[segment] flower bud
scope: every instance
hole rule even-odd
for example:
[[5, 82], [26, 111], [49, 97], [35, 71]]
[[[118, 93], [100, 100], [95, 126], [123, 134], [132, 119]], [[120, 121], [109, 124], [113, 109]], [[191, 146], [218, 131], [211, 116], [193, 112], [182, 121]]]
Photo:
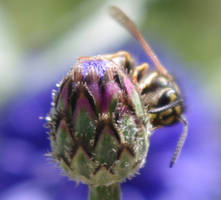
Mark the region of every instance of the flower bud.
[[145, 114], [138, 94], [136, 89], [122, 67], [117, 65], [101, 56], [80, 58], [77, 63], [60, 84], [59, 89], [54, 99], [54, 103], [49, 116], [52, 119], [48, 122], [50, 130], [50, 140], [52, 148], [52, 156], [64, 170], [70, 178], [80, 181], [84, 183], [97, 186], [102, 185], [108, 185], [121, 181], [134, 175], [138, 170], [144, 164], [149, 145], [149, 137], [151, 129], [149, 118]]

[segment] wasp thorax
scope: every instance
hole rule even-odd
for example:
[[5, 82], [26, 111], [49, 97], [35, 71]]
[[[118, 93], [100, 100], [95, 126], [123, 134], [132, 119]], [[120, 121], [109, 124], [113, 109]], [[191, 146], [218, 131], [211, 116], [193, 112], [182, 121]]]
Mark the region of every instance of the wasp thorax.
[[154, 71], [154, 72], [148, 74], [143, 77], [139, 80], [138, 84], [141, 90], [141, 94], [143, 103], [146, 108], [147, 108], [147, 112], [150, 113], [151, 121], [154, 126], [172, 125], [178, 121], [183, 111], [183, 104], [179, 89], [174, 81], [167, 77], [158, 73], [158, 72]]
[[108, 185], [115, 182], [119, 182], [133, 175], [144, 163], [149, 144], [148, 138], [151, 128], [149, 119], [145, 120], [143, 109], [139, 96], [136, 89], [128, 77], [119, 66], [114, 65], [116, 64], [100, 56], [88, 58], [80, 58], [79, 61], [63, 81], [61, 82], [59, 90], [54, 100], [54, 104], [50, 114], [51, 121], [49, 121], [50, 133], [50, 138], [52, 149], [52, 156], [70, 177], [76, 180], [92, 185]]

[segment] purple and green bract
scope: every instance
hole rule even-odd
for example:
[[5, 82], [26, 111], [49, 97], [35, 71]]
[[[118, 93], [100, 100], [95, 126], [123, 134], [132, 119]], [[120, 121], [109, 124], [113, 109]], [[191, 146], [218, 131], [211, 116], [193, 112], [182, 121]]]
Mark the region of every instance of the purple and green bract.
[[51, 111], [49, 124], [50, 130], [50, 138], [52, 149], [52, 156], [59, 164], [63, 168], [67, 175], [75, 180], [94, 186], [107, 186], [116, 183], [121, 182], [135, 174], [138, 170], [144, 164], [149, 145], [149, 137], [151, 129], [149, 119], [145, 117], [140, 99], [136, 89], [122, 67], [117, 65], [101, 56], [80, 58], [77, 63], [64, 79], [61, 83], [57, 94], [54, 99], [54, 105]]

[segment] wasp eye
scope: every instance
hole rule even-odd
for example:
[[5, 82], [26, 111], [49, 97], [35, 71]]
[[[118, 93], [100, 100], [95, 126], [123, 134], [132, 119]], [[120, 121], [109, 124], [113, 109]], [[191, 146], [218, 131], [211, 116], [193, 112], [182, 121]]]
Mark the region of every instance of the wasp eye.
[[171, 124], [176, 123], [180, 116], [182, 112], [182, 102], [180, 98], [175, 90], [171, 88], [164, 88], [159, 96], [159, 99], [157, 103], [154, 107], [154, 108], [150, 110], [151, 115], [151, 119], [152, 123], [156, 126], [169, 125], [173, 125]]
[[177, 96], [175, 90], [171, 89], [167, 90], [160, 96], [160, 97], [157, 104], [157, 107], [161, 107], [167, 105], [177, 99]]

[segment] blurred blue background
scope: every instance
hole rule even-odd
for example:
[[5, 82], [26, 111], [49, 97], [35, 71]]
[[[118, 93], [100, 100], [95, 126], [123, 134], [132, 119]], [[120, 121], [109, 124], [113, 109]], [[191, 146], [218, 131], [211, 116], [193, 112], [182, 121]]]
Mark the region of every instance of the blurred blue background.
[[140, 175], [122, 184], [123, 200], [184, 200], [188, 199], [215, 200], [221, 200], [220, 112], [221, 58], [221, 33], [220, 12], [221, 4], [219, 0], [210, 1], [194, 0], [183, 1], [179, 0], [137, 1], [130, 0], [120, 1], [94, 1], [76, 0], [72, 1], [44, 0], [35, 1], [31, 0], [1, 0], [0, 5], [0, 150], [0, 200], [76, 200], [87, 199], [87, 186], [70, 181], [53, 162], [44, 155], [50, 151], [50, 147], [44, 121], [38, 118], [46, 116], [50, 109], [52, 89], [56, 89], [56, 84], [63, 78], [75, 61], [77, 57], [115, 52], [121, 50], [127, 50], [132, 54], [138, 64], [142, 62], [149, 61], [142, 50], [129, 34], [108, 16], [107, 11], [108, 5], [118, 5], [134, 20], [153, 48], [162, 62], [175, 77], [180, 85], [184, 94], [187, 109], [186, 116], [189, 122], [189, 135], [178, 163], [171, 170], [168, 166], [182, 128], [180, 124], [155, 131], [151, 139], [151, 144], [145, 167], [140, 170]]

